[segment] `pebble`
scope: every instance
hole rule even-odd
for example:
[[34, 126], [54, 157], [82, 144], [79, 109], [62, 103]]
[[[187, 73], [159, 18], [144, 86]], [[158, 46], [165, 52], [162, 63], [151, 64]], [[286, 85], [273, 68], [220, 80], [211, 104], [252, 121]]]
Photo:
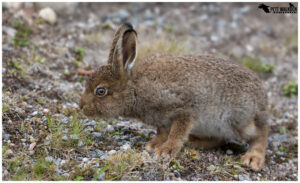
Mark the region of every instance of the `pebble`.
[[68, 139], [68, 137], [67, 136], [63, 136], [62, 139], [63, 141], [67, 141]]
[[106, 130], [109, 131], [113, 131], [114, 129], [115, 128], [111, 125], [107, 125]]
[[6, 140], [10, 140], [11, 135], [9, 134], [3, 134], [3, 138]]
[[38, 111], [35, 111], [30, 115], [35, 116], [38, 114]]
[[85, 124], [85, 126], [95, 126], [96, 125], [96, 121], [94, 120], [91, 121]]
[[58, 158], [55, 163], [58, 167], [59, 166], [62, 160], [59, 158]]
[[51, 162], [54, 160], [52, 156], [48, 156], [44, 159], [46, 160], [44, 161]]
[[34, 155], [35, 151], [33, 150], [31, 151], [29, 151], [30, 156], [31, 155]]
[[213, 171], [217, 168], [213, 165], [209, 165], [211, 166], [207, 167], [207, 170], [209, 171]]
[[13, 155], [13, 151], [11, 149], [7, 149], [5, 153], [6, 157], [7, 156]]
[[94, 132], [93, 131], [92, 136], [96, 138], [100, 138], [102, 135], [102, 134], [98, 132]]
[[104, 155], [104, 152], [98, 149], [94, 150], [96, 151], [98, 157], [102, 157], [100, 156]]
[[227, 149], [226, 154], [231, 155], [233, 154], [233, 151], [229, 149]]
[[116, 153], [118, 151], [114, 150], [112, 150], [108, 152], [109, 157], [110, 156]]
[[3, 177], [5, 177], [10, 173], [6, 170], [4, 170], [3, 175]]
[[65, 124], [66, 124], [70, 121], [69, 120], [65, 115], [62, 114], [60, 115], [62, 118], [61, 122]]
[[39, 13], [39, 17], [40, 17], [46, 21], [47, 22], [51, 24], [54, 24], [57, 20], [56, 14], [53, 9], [49, 8], [44, 8], [42, 9], [41, 9]]
[[79, 141], [77, 146], [80, 147], [84, 146], [84, 143], [81, 141]]
[[131, 148], [129, 144], [125, 144], [119, 148], [121, 149], [119, 150], [125, 151]]
[[98, 176], [97, 179], [99, 181], [103, 181], [105, 178], [105, 172], [104, 172]]
[[31, 151], [33, 150], [36, 145], [36, 142], [32, 142], [34, 143], [31, 143], [28, 150]]
[[248, 175], [244, 175], [240, 174], [238, 176], [238, 180], [241, 181], [251, 181], [251, 180]]
[[89, 159], [85, 157], [84, 159], [83, 157], [83, 160], [85, 163], [89, 161]]
[[44, 110], [43, 108], [43, 113], [48, 113], [49, 111], [49, 109], [45, 108]]

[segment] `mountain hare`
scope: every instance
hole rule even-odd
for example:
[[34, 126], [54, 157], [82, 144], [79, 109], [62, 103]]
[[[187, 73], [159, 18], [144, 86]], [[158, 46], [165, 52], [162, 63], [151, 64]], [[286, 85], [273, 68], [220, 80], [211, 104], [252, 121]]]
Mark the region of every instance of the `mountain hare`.
[[101, 66], [91, 74], [87, 82], [85, 91], [80, 101], [80, 107], [86, 116], [98, 116], [106, 118], [122, 116], [127, 117], [137, 118], [150, 125], [157, 127], [157, 136], [146, 145], [146, 149], [154, 149], [156, 156], [174, 156], [178, 153], [185, 142], [196, 147], [213, 148], [233, 139], [242, 139], [250, 142], [250, 148], [242, 158], [242, 163], [249, 166], [254, 170], [260, 171], [264, 164], [268, 133], [267, 116], [267, 97], [262, 82], [253, 72], [236, 63], [211, 56], [202, 55], [184, 56], [156, 55], [141, 60], [135, 65], [135, 60], [137, 56], [137, 34], [130, 23], [125, 23], [119, 27], [114, 37], [106, 65]]

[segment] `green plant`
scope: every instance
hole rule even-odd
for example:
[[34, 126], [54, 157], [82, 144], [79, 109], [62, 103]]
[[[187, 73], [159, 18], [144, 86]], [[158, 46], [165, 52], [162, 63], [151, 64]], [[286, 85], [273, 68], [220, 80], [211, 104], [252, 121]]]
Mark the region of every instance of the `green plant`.
[[5, 154], [8, 148], [8, 145], [6, 145], [6, 146], [2, 148], [2, 156]]
[[75, 63], [77, 67], [81, 67], [82, 63], [81, 61], [75, 61]]
[[20, 126], [20, 131], [23, 131], [25, 127], [25, 123], [23, 121]]
[[95, 168], [95, 172], [94, 179], [92, 180], [97, 180], [97, 176], [98, 177], [106, 171], [110, 166], [111, 165], [107, 165], [103, 168], [97, 173], [97, 171]]
[[10, 74], [14, 74], [16, 73], [21, 76], [21, 77], [26, 78], [27, 76], [24, 71], [24, 67], [21, 64], [21, 60], [20, 62], [18, 58], [11, 58], [13, 59], [9, 59], [7, 65], [11, 67], [12, 67], [9, 71]]
[[30, 28], [30, 27], [23, 25], [20, 20], [16, 20], [13, 25], [13, 27], [17, 30], [16, 34], [13, 38], [13, 43], [16, 45], [20, 46], [24, 47], [22, 46], [27, 46], [29, 44]]
[[38, 98], [38, 103], [41, 104], [45, 104], [45, 103], [44, 99], [40, 98], [39, 100]]
[[172, 167], [175, 169], [180, 170], [184, 169], [184, 168], [180, 163], [179, 161], [176, 161], [175, 164], [174, 163]]
[[2, 102], [2, 114], [6, 113], [9, 109], [9, 106], [6, 104]]
[[264, 63], [260, 60], [257, 58], [248, 57], [244, 57], [241, 61], [242, 64], [252, 70], [256, 72], [268, 73], [272, 73], [274, 70], [274, 65], [272, 64], [268, 64]]
[[282, 146], [280, 146], [279, 149], [280, 152], [288, 152], [288, 149]]
[[74, 180], [75, 181], [80, 181], [84, 179], [85, 178], [81, 176], [77, 176]]
[[165, 24], [164, 28], [166, 31], [173, 32], [174, 30], [174, 26], [171, 24]]
[[297, 95], [298, 91], [298, 84], [294, 82], [290, 81], [288, 83], [284, 85], [282, 90], [284, 94], [285, 95], [291, 97], [295, 97]]
[[75, 53], [81, 56], [82, 59], [85, 55], [85, 50], [82, 48], [78, 47], [75, 49]]
[[285, 127], [281, 127], [279, 130], [280, 135], [281, 134], [285, 134], [286, 132], [286, 128]]

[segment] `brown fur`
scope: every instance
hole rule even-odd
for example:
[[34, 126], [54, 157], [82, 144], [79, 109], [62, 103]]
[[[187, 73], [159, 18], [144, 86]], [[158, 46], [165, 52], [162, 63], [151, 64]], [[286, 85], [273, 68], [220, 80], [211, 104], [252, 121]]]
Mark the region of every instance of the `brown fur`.
[[[268, 134], [267, 125], [267, 97], [262, 83], [256, 74], [234, 62], [206, 55], [189, 55], [176, 57], [168, 55], [156, 55], [143, 59], [133, 66], [137, 54], [136, 33], [130, 24], [123, 24], [116, 32], [110, 52], [107, 65], [102, 66], [92, 74], [87, 82], [86, 89], [80, 101], [80, 106], [85, 114], [91, 116], [98, 115], [105, 118], [123, 116], [137, 118], [148, 124], [158, 127], [158, 137], [148, 143], [147, 149], [154, 148], [156, 154], [162, 156], [175, 156], [189, 136], [194, 136], [194, 145], [207, 144], [204, 139], [212, 139], [212, 144], [218, 145], [218, 142], [225, 142], [232, 139], [245, 139], [251, 141], [251, 147], [244, 157], [242, 162], [257, 170], [261, 169], [263, 165]], [[106, 96], [98, 96], [94, 93], [98, 87], [104, 87], [108, 91]]]

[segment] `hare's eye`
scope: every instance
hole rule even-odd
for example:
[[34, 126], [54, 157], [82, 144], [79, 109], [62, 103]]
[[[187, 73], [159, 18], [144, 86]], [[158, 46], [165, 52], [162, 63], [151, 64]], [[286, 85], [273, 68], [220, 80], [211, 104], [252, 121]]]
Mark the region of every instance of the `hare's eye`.
[[100, 87], [96, 89], [96, 95], [100, 97], [102, 97], [106, 96], [107, 92], [106, 88], [102, 87]]

